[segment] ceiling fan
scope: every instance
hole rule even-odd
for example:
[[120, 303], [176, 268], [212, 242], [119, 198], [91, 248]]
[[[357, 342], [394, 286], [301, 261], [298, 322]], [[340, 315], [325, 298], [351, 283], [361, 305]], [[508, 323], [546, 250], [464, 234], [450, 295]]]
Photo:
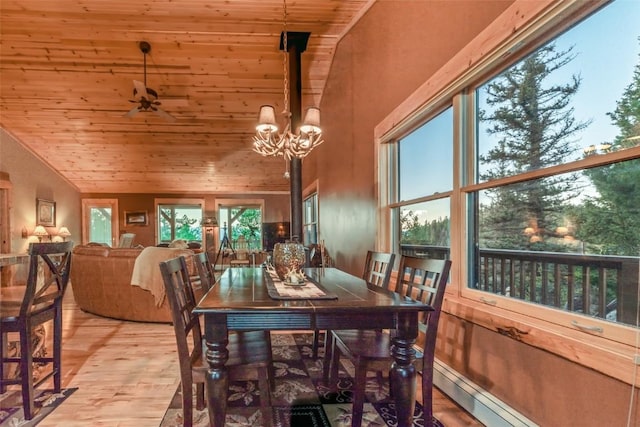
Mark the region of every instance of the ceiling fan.
[[177, 119], [173, 116], [160, 108], [161, 103], [158, 99], [158, 96], [156, 91], [146, 86], [146, 55], [151, 51], [151, 45], [145, 41], [141, 41], [139, 44], [140, 49], [143, 54], [144, 62], [144, 82], [133, 80], [134, 85], [133, 94], [134, 99], [130, 99], [129, 102], [139, 104], [123, 116], [128, 117], [132, 117], [140, 112], [153, 112], [168, 121], [172, 122]]

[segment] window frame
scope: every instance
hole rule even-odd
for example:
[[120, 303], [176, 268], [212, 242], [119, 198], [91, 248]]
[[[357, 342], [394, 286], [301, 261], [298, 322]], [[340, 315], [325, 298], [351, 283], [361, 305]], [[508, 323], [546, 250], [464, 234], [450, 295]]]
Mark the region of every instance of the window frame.
[[[304, 233], [306, 226], [310, 224], [315, 223], [316, 227], [316, 236], [317, 240], [314, 244], [320, 244], [322, 241], [320, 231], [320, 200], [319, 183], [317, 179], [309, 185], [304, 189], [302, 193], [303, 197], [302, 205], [303, 219], [303, 239], [302, 243], [306, 245], [308, 244], [304, 240]], [[307, 199], [315, 195], [315, 222], [311, 222], [307, 223], [306, 218], [305, 203]]]
[[[155, 198], [154, 201], [154, 214], [156, 218], [156, 223], [154, 226], [154, 238], [156, 245], [162, 243], [160, 239], [160, 226], [159, 209], [158, 211], [160, 205], [175, 205], [173, 206], [182, 205], [199, 205], [201, 210], [201, 220], [204, 215], [205, 209], [205, 200], [198, 198]], [[204, 244], [204, 232], [200, 241], [203, 246]]]
[[[319, 212], [318, 205], [318, 196], [316, 191], [303, 199], [303, 245], [308, 246], [318, 243], [318, 216]], [[315, 226], [315, 234], [316, 238], [315, 241], [306, 241], [306, 229], [310, 226]], [[308, 218], [306, 204], [309, 199], [313, 199], [313, 218], [311, 219]]]
[[[226, 199], [215, 199], [215, 213], [218, 220], [219, 226], [215, 231], [214, 235], [215, 245], [218, 249], [220, 245], [221, 231], [226, 219], [220, 218], [220, 208], [231, 209], [238, 208], [243, 206], [250, 207], [257, 207], [261, 210], [262, 221], [260, 229], [260, 239], [259, 246], [261, 251], [264, 247], [264, 231], [262, 225], [265, 221], [265, 204], [264, 199], [246, 199], [240, 198], [236, 199], [232, 198]], [[226, 230], [231, 241], [231, 233], [229, 228]], [[227, 224], [227, 227], [231, 227], [231, 224]]]
[[[394, 173], [394, 155], [389, 144], [423, 122], [444, 104], [454, 102], [454, 183], [451, 198], [451, 255], [453, 265], [443, 311], [492, 330], [505, 327], [518, 332], [525, 342], [631, 384], [640, 382], [640, 373], [633, 369], [634, 344], [639, 331], [635, 327], [613, 323], [489, 293], [467, 287], [470, 263], [474, 261], [468, 248], [470, 236], [466, 234], [473, 212], [469, 212], [469, 194], [489, 187], [551, 175], [563, 171], [577, 170], [640, 157], [640, 147], [589, 157], [572, 162], [494, 181], [464, 185], [474, 174], [473, 158], [474, 154], [474, 93], [472, 89], [485, 82], [535, 49], [606, 4], [602, 3], [586, 3], [579, 0], [531, 2], [516, 0], [490, 27], [473, 40], [375, 127], [374, 133], [379, 169], [379, 229], [386, 231], [379, 233], [378, 246], [387, 247], [394, 239], [393, 188], [390, 179]], [[602, 327], [601, 334], [589, 329], [593, 326]]]
[[[401, 253], [401, 240], [402, 234], [401, 225], [399, 221], [401, 208], [422, 203], [449, 199], [449, 218], [451, 221], [451, 202], [453, 193], [453, 189], [423, 195], [415, 198], [404, 200], [400, 200], [401, 197], [399, 173], [402, 166], [400, 156], [400, 145], [403, 139], [408, 137], [433, 120], [443, 114], [450, 108], [452, 109], [452, 141], [453, 146], [456, 138], [455, 125], [455, 110], [451, 102], [437, 106], [419, 121], [419, 125], [412, 127], [402, 134], [388, 142], [392, 151], [395, 164], [392, 166], [392, 170], [397, 172], [389, 175], [398, 177], [398, 179], [393, 179], [391, 186], [394, 189], [390, 196], [390, 202], [388, 206], [392, 209], [392, 224], [393, 230], [391, 240], [395, 253]], [[455, 158], [452, 158], [452, 167], [455, 163]], [[398, 221], [394, 220], [398, 217]]]

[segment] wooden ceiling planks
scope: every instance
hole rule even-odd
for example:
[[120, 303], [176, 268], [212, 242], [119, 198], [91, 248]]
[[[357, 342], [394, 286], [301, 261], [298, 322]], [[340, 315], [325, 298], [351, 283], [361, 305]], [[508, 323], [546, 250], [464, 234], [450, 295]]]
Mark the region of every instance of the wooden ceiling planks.
[[[88, 0], [3, 0], [0, 9], [0, 74], [0, 125], [84, 193], [208, 193], [283, 193], [289, 190], [289, 182], [283, 178], [284, 164], [283, 158], [263, 158], [250, 149], [259, 106], [267, 103], [283, 109], [283, 57], [278, 48], [283, 9], [282, 0], [249, 0], [204, 2], [200, 0], [148, 0], [144, 2]], [[287, 3], [289, 31], [311, 31], [311, 37], [303, 57], [303, 106], [318, 105], [338, 39], [371, 5], [374, 0], [296, 0]], [[154, 114], [139, 113], [131, 118], [122, 117], [132, 106], [133, 79], [143, 80], [143, 56], [137, 44], [144, 39], [153, 46], [147, 58], [147, 85], [158, 92], [163, 109], [178, 119], [171, 124]]]

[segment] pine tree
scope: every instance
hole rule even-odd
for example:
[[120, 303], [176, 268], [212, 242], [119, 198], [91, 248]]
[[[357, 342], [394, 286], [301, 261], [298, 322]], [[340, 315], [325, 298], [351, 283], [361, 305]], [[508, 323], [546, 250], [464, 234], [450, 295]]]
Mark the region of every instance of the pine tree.
[[[581, 81], [579, 76], [573, 75], [570, 82], [559, 84], [548, 83], [550, 75], [576, 58], [571, 48], [565, 51], [557, 51], [553, 43], [540, 49], [503, 73], [486, 86], [488, 109], [480, 112], [480, 119], [489, 123], [488, 134], [498, 138], [496, 145], [484, 155], [480, 155], [480, 162], [491, 167], [479, 177], [484, 180], [491, 180], [535, 170], [562, 163], [576, 153], [577, 149], [574, 139], [577, 133], [586, 128], [590, 122], [580, 122], [575, 119], [573, 107], [569, 105], [572, 97], [578, 91]], [[529, 237], [523, 233], [525, 228], [535, 224], [535, 233], [544, 241], [545, 237], [553, 234], [558, 216], [564, 203], [577, 195], [574, 184], [576, 179], [576, 174], [565, 174], [519, 184], [515, 186], [498, 187], [487, 192], [492, 203], [480, 207], [483, 213], [482, 240], [483, 245], [514, 249], [529, 247]]]
[[[635, 159], [589, 170], [584, 173], [590, 178], [599, 195], [585, 203], [580, 213], [580, 233], [578, 237], [591, 243], [591, 249], [603, 253], [620, 255], [637, 256], [640, 252], [640, 159]], [[611, 150], [616, 150], [634, 147], [640, 145], [640, 62], [635, 68], [632, 82], [625, 90], [614, 111], [607, 114], [621, 131], [613, 142]]]

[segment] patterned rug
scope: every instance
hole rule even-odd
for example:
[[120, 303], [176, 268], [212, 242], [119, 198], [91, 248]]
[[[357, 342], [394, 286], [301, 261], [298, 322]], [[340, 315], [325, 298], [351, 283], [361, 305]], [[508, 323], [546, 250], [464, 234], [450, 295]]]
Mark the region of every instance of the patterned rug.
[[0, 427], [30, 427], [35, 426], [58, 407], [62, 402], [74, 392], [78, 388], [63, 389], [60, 393], [54, 393], [53, 390], [36, 390], [35, 402], [36, 410], [36, 415], [30, 420], [25, 420], [22, 405], [21, 391], [18, 389], [9, 390], [5, 393], [0, 395]]
[[[225, 425], [231, 427], [252, 427], [273, 425], [278, 427], [301, 426], [335, 427], [340, 426], [350, 426], [351, 420], [353, 373], [352, 364], [343, 360], [335, 393], [330, 391], [321, 381], [322, 371], [322, 357], [312, 359], [312, 335], [308, 333], [272, 333], [273, 353], [275, 373], [275, 389], [271, 394], [273, 413], [273, 420], [271, 424], [264, 422], [260, 409], [260, 395], [256, 381], [231, 382], [229, 387], [227, 417]], [[394, 404], [389, 397], [388, 385], [379, 383], [373, 375], [367, 383], [367, 398], [362, 426], [396, 426], [397, 422]], [[167, 410], [160, 427], [175, 427], [182, 426], [181, 394], [179, 387]], [[198, 411], [194, 409], [194, 426], [208, 426], [208, 415], [206, 410]], [[414, 416], [414, 426], [422, 426], [422, 407], [417, 401]], [[443, 427], [439, 421], [434, 420], [436, 426]], [[324, 354], [321, 348], [318, 355]]]

